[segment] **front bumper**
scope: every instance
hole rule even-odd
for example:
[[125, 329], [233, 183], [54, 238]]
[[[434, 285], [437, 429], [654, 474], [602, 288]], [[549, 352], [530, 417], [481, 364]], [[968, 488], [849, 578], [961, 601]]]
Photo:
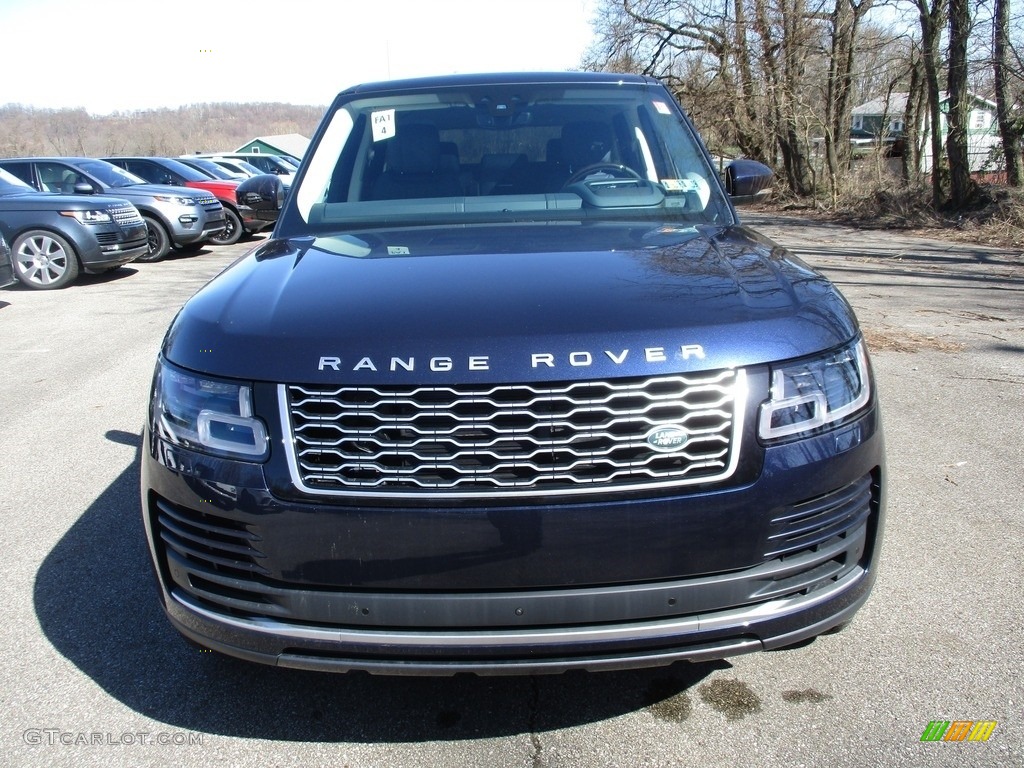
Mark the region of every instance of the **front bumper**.
[[203, 239], [207, 239], [212, 236], [222, 233], [227, 227], [227, 220], [222, 210], [218, 215], [210, 215], [204, 226], [202, 231]]
[[103, 272], [129, 263], [148, 252], [148, 243], [144, 236], [141, 241], [137, 241], [121, 243], [111, 246], [102, 247], [99, 256], [91, 259], [83, 264], [86, 271], [90, 273]]
[[196, 219], [186, 226], [177, 219], [171, 220], [171, 239], [175, 245], [188, 245], [205, 241], [210, 237], [224, 231], [227, 225], [225, 216], [222, 209], [216, 212], [209, 211], [199, 207], [194, 213], [190, 214]]
[[333, 672], [362, 671], [389, 675], [520, 674], [551, 674], [570, 670], [605, 671], [661, 666], [680, 661], [709, 661], [747, 653], [779, 648], [804, 641], [851, 620], [868, 596], [874, 575], [860, 569], [811, 594], [736, 609], [669, 619], [608, 625], [492, 631], [390, 631], [299, 626], [272, 620], [227, 616], [213, 612], [177, 589], [166, 606], [171, 623], [184, 635], [204, 646], [229, 655], [276, 666]]
[[288, 499], [271, 492], [265, 466], [222, 460], [172, 447], [147, 434], [142, 479], [144, 519], [165, 611], [176, 629], [200, 644], [234, 656], [284, 666], [335, 671], [361, 670], [391, 674], [530, 673], [629, 668], [717, 658], [794, 644], [849, 621], [868, 596], [874, 580], [885, 505], [882, 433], [874, 408], [858, 421], [818, 437], [765, 449], [759, 478], [743, 487], [613, 500], [509, 506], [371, 506]]

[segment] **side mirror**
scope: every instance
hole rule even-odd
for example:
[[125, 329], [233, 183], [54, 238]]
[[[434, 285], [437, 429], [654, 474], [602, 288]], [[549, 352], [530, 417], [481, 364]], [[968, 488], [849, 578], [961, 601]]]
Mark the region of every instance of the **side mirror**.
[[91, 184], [87, 182], [79, 182], [74, 185], [74, 193], [87, 195], [96, 193], [95, 187]]
[[771, 194], [771, 185], [774, 178], [774, 173], [768, 166], [756, 161], [741, 158], [732, 161], [725, 171], [725, 181], [726, 189], [733, 203], [738, 205], [752, 202], [756, 200], [765, 198]]
[[239, 204], [247, 206], [255, 211], [259, 219], [273, 221], [277, 219], [279, 212], [283, 206], [286, 192], [283, 184], [277, 176], [270, 174], [265, 174], [251, 177], [241, 182], [236, 189], [236, 197]]

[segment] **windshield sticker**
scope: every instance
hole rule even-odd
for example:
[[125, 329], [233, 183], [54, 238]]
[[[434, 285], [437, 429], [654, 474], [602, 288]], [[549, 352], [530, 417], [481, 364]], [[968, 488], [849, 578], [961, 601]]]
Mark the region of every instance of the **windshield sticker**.
[[676, 234], [692, 234], [697, 233], [697, 229], [692, 226], [687, 227], [663, 226], [656, 230], [655, 234], [665, 235]]
[[700, 187], [698, 182], [692, 179], [662, 179], [660, 182], [666, 192], [676, 192], [680, 193], [695, 192], [700, 192]]
[[398, 255], [410, 255], [409, 247], [403, 246], [388, 246], [387, 249], [388, 254], [393, 256]]
[[672, 113], [669, 107], [665, 102], [659, 101], [652, 101], [653, 105], [657, 112], [664, 115], [668, 115]]
[[373, 141], [375, 142], [392, 138], [395, 134], [395, 109], [375, 111], [371, 113], [372, 135]]

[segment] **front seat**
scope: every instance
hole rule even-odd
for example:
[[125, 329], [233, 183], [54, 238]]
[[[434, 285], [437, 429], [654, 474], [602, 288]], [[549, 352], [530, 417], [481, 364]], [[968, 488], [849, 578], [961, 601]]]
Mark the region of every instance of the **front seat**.
[[562, 128], [560, 147], [562, 162], [568, 166], [569, 174], [574, 173], [587, 166], [602, 162], [610, 162], [613, 145], [613, 137], [611, 129], [606, 123], [589, 121], [568, 123]]
[[451, 164], [442, 159], [441, 144], [438, 129], [432, 124], [410, 124], [399, 127], [394, 136], [388, 142], [385, 160], [385, 170], [373, 185], [372, 194], [373, 199], [381, 200], [460, 196], [462, 191], [457, 172], [453, 170]]
[[79, 177], [75, 172], [68, 170], [63, 173], [61, 185], [61, 192], [65, 194], [74, 194], [76, 185]]
[[547, 160], [545, 164], [545, 188], [550, 192], [558, 191], [572, 175], [583, 168], [602, 162], [610, 162], [613, 145], [613, 135], [610, 127], [605, 123], [594, 121], [567, 122], [561, 129], [561, 138], [549, 140], [547, 148]]

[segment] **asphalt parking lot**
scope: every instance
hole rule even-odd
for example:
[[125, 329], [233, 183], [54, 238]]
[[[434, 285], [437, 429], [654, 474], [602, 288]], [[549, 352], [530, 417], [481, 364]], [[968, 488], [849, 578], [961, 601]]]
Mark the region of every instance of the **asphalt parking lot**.
[[[847, 630], [786, 651], [644, 671], [547, 677], [419, 679], [324, 675], [256, 666], [193, 650], [176, 635], [159, 610], [138, 518], [138, 453], [152, 368], [162, 335], [180, 303], [253, 242], [88, 277], [61, 291], [0, 290], [0, 493], [4, 662], [0, 677], [0, 766], [457, 766], [551, 768], [558, 766], [1024, 766], [1024, 470], [1024, 254], [751, 214], [747, 220], [833, 277], [856, 308], [873, 353], [886, 423], [889, 458], [889, 506], [879, 579], [869, 602]], [[995, 721], [987, 742], [921, 742], [922, 732], [934, 721]]]

